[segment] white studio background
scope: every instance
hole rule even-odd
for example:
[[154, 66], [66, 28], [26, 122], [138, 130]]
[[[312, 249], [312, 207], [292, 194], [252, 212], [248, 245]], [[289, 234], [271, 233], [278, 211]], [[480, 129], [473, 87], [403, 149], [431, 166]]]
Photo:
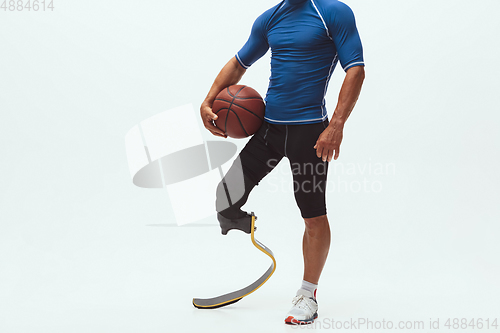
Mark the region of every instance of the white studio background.
[[[255, 17], [276, 3], [270, 0], [242, 1], [86, 1], [54, 0], [54, 11], [0, 11], [0, 332], [280, 332], [294, 330], [281, 323], [302, 278], [301, 240], [303, 225], [292, 195], [285, 185], [290, 181], [286, 161], [253, 192], [245, 208], [259, 215], [257, 238], [275, 251], [278, 271], [260, 290], [232, 306], [212, 311], [196, 310], [191, 304], [192, 297], [209, 297], [243, 287], [257, 278], [268, 266], [267, 258], [253, 248], [247, 235], [233, 231], [223, 238], [215, 218], [177, 228], [166, 191], [137, 188], [130, 182], [123, 137], [137, 123], [160, 112], [189, 102], [198, 107], [219, 70], [245, 42]], [[497, 65], [500, 3], [496, 0], [382, 1], [345, 0], [355, 12], [364, 45], [367, 75], [360, 100], [347, 124], [340, 159], [330, 165], [328, 207], [332, 230], [332, 248], [318, 291], [320, 318], [425, 321], [440, 318], [442, 331], [445, 318], [498, 318], [500, 307], [499, 184], [499, 69]], [[269, 53], [249, 70], [241, 82], [265, 94], [269, 72]], [[344, 73], [338, 66], [330, 85], [327, 100], [331, 116]], [[204, 131], [205, 140], [214, 139]], [[242, 149], [244, 139], [235, 143]]]

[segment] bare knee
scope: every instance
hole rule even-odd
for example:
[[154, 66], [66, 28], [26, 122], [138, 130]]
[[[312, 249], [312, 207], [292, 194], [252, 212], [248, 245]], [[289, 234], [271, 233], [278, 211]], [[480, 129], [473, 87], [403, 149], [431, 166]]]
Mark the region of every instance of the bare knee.
[[321, 229], [325, 229], [323, 228], [328, 227], [329, 223], [327, 217], [327, 215], [323, 215], [321, 216], [310, 218], [304, 218], [306, 230], [312, 230], [310, 231]]

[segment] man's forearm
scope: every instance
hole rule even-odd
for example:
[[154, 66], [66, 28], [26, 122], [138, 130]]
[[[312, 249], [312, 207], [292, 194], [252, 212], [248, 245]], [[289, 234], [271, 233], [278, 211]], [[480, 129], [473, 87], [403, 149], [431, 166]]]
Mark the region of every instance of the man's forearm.
[[218, 93], [223, 89], [231, 85], [237, 84], [240, 80], [246, 71], [238, 62], [234, 56], [222, 69], [216, 78], [204, 102], [211, 107]]
[[348, 69], [339, 95], [338, 103], [332, 118], [332, 122], [342, 126], [346, 121], [351, 113], [358, 99], [365, 76], [364, 67], [362, 66], [356, 66]]

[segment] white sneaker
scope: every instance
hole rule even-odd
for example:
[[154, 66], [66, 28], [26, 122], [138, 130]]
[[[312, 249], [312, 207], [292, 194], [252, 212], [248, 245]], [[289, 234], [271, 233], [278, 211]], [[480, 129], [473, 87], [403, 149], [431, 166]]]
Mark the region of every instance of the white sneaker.
[[313, 323], [318, 316], [317, 311], [318, 305], [311, 292], [303, 289], [299, 289], [296, 295], [292, 301], [293, 305], [292, 309], [289, 311], [285, 320], [285, 323], [295, 325], [309, 324]]

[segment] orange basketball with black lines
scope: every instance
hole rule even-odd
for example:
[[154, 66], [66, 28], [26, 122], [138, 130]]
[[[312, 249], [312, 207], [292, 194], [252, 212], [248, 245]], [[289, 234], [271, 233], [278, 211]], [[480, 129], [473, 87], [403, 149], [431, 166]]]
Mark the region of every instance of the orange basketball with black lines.
[[243, 138], [248, 137], [256, 133], [264, 121], [265, 105], [264, 101], [257, 91], [250, 87], [243, 85], [232, 85], [222, 90], [217, 96], [212, 106], [212, 110], [218, 117], [215, 121], [215, 125], [230, 137], [235, 138]]

